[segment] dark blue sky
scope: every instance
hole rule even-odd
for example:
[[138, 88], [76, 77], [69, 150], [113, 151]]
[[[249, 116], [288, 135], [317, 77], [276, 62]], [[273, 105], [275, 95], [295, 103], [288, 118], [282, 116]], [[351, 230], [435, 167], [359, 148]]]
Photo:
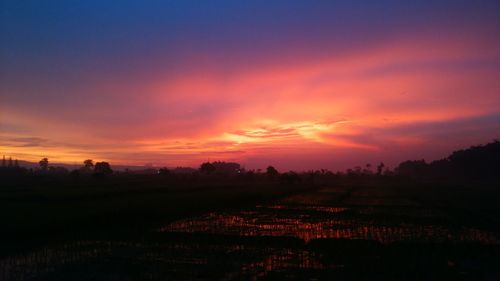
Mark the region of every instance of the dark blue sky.
[[1, 1], [1, 46], [2, 70], [12, 70], [22, 65], [43, 69], [46, 64], [62, 64], [69, 68], [79, 64], [121, 68], [124, 56], [128, 57], [127, 64], [156, 59], [159, 53], [171, 55], [162, 58], [161, 63], [176, 63], [176, 54], [185, 52], [206, 53], [215, 58], [231, 55], [236, 57], [244, 55], [273, 56], [303, 48], [323, 52], [333, 49], [351, 48], [396, 36], [409, 36], [413, 33], [423, 33], [429, 36], [443, 36], [443, 30], [450, 32], [474, 32], [473, 25], [480, 26], [492, 36], [498, 36], [500, 5], [498, 1], [145, 1]]

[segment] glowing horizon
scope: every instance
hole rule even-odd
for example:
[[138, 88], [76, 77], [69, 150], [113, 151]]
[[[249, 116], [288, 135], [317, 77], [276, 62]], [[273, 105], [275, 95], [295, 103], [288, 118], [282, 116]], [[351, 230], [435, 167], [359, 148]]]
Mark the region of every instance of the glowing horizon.
[[1, 47], [0, 91], [0, 154], [34, 162], [46, 156], [53, 162], [80, 163], [86, 159], [105, 160], [114, 165], [196, 166], [207, 160], [235, 161], [249, 168], [264, 168], [270, 164], [281, 170], [344, 169], [365, 163], [394, 165], [406, 159], [439, 159], [458, 149], [489, 142], [500, 137], [500, 40], [497, 33], [500, 21], [495, 12], [499, 4], [486, 1], [483, 6], [446, 1], [408, 6], [389, 1], [382, 4], [342, 4], [275, 1], [271, 4], [238, 2], [201, 3], [191, 6], [181, 2], [140, 4], [132, 2], [120, 7], [89, 1], [79, 7], [63, 4], [7, 3], [3, 6], [1, 40], [8, 43]]

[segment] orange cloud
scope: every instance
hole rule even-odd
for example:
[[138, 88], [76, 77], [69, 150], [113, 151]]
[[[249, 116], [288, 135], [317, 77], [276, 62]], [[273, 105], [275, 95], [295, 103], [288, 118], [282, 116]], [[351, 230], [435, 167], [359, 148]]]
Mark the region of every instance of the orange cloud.
[[[119, 164], [152, 162], [161, 165], [194, 165], [209, 158], [229, 159], [251, 164], [261, 162], [250, 159], [266, 158], [271, 154], [279, 159], [289, 157], [309, 157], [304, 152], [311, 152], [311, 159], [342, 150], [347, 151], [360, 150], [366, 155], [391, 154], [384, 143], [410, 147], [426, 144], [431, 138], [403, 132], [392, 135], [389, 131], [416, 124], [432, 124], [498, 114], [500, 106], [500, 88], [498, 63], [500, 56], [497, 46], [483, 40], [470, 41], [450, 38], [428, 41], [424, 37], [411, 40], [398, 40], [349, 52], [321, 54], [297, 54], [297, 58], [276, 64], [266, 61], [251, 62], [224, 72], [211, 67], [164, 77], [160, 75], [155, 81], [127, 87], [127, 81], [115, 87], [107, 83], [102, 89], [123, 93], [123, 98], [116, 93], [100, 107], [89, 109], [93, 116], [65, 114], [70, 120], [61, 119], [56, 115], [31, 114], [18, 109], [8, 111], [9, 122], [24, 130], [2, 133], [1, 152], [34, 159], [47, 155], [65, 162], [80, 161], [85, 158], [102, 158]], [[47, 142], [32, 142], [32, 146], [17, 145], [14, 140], [34, 136]], [[481, 141], [494, 136], [482, 130], [475, 141]]]

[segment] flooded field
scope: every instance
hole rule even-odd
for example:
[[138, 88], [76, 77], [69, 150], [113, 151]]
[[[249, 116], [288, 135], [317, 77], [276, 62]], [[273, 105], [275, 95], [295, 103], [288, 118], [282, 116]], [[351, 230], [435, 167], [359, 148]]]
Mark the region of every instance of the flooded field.
[[[426, 217], [427, 221], [424, 225], [420, 219], [416, 221], [398, 221], [396, 217], [386, 216], [382, 217], [371, 209], [340, 208], [320, 206], [316, 207], [308, 206], [301, 207], [293, 206], [289, 208], [282, 205], [262, 206], [251, 209], [234, 212], [215, 212], [204, 215], [175, 222], [161, 229], [162, 232], [197, 233], [206, 233], [226, 235], [257, 236], [287, 236], [300, 238], [307, 243], [313, 239], [327, 238], [332, 239], [350, 239], [373, 240], [383, 243], [389, 243], [399, 241], [454, 242], [479, 242], [489, 244], [498, 244], [500, 241], [498, 233], [457, 225], [439, 225], [439, 216], [433, 217]], [[419, 213], [418, 209], [413, 212], [409, 210], [403, 211], [415, 215]], [[400, 214], [395, 207], [392, 211]]]
[[0, 280], [284, 280], [494, 280], [500, 279], [500, 235], [494, 223], [485, 223], [468, 213], [431, 206], [401, 195], [384, 193], [372, 194], [372, 190], [355, 190], [347, 188], [323, 188], [289, 196], [273, 201], [246, 207], [209, 212], [173, 221], [136, 239], [75, 241], [52, 246], [6, 258], [0, 259]]

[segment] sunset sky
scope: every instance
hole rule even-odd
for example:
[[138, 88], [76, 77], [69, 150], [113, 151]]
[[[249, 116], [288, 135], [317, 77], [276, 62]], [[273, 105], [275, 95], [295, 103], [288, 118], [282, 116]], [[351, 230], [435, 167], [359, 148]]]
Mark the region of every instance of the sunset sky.
[[500, 1], [224, 1], [49, 1], [0, 1], [0, 154], [34, 162], [46, 156], [52, 162], [79, 163], [88, 158], [115, 164], [169, 166], [196, 166], [207, 160], [237, 161], [248, 168], [263, 168], [272, 164], [280, 170], [302, 170], [324, 168], [335, 170], [381, 161], [392, 166], [406, 159], [439, 159], [457, 149], [500, 139]]

